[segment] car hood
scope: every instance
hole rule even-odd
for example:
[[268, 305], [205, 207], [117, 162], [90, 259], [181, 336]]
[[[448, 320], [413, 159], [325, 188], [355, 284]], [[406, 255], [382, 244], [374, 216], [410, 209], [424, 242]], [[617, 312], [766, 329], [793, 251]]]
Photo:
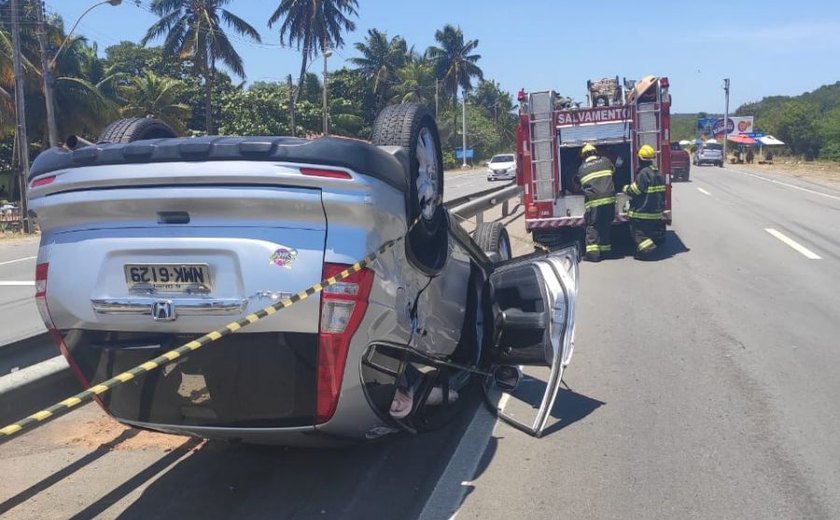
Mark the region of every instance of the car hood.
[[498, 163], [493, 163], [489, 164], [489, 169], [494, 170], [501, 170], [513, 168], [516, 164], [513, 162], [496, 162]]

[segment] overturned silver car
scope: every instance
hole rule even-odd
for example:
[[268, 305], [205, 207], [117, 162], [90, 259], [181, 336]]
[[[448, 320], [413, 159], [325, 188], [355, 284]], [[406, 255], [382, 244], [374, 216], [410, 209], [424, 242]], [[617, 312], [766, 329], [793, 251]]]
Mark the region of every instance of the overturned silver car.
[[[434, 389], [443, 389], [442, 406], [473, 377], [481, 377], [486, 387], [514, 387], [519, 365], [549, 366], [551, 375], [536, 421], [520, 427], [539, 436], [572, 353], [579, 256], [574, 247], [512, 260], [508, 235], [501, 224], [484, 224], [470, 237], [441, 204], [444, 183], [439, 135], [431, 112], [418, 105], [394, 105], [377, 117], [372, 143], [342, 138], [240, 137], [176, 138], [165, 125], [150, 119], [121, 120], [108, 127], [97, 144], [45, 151], [35, 160], [29, 180], [31, 213], [42, 229], [36, 276], [38, 308], [61, 351], [85, 387], [111, 377], [184, 343], [336, 275], [390, 240], [400, 239], [365, 268], [318, 293], [145, 376], [128, 381], [100, 397], [100, 404], [116, 419], [139, 428], [259, 443], [308, 444], [370, 438], [409, 428]], [[398, 418], [391, 412], [397, 390], [408, 378], [414, 398], [409, 411]]]

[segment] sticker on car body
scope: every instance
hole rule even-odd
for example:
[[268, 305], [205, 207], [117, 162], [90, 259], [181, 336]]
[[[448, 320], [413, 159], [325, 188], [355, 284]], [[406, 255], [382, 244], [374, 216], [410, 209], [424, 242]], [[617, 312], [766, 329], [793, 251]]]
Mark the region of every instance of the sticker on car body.
[[291, 269], [294, 262], [298, 254], [297, 249], [281, 246], [274, 251], [269, 260], [269, 263], [281, 267], [288, 269]]

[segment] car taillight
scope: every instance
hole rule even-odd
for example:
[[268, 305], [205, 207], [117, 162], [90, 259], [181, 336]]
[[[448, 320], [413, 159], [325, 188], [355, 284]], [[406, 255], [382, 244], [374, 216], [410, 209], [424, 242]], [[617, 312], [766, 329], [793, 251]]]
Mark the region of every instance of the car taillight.
[[42, 177], [34, 180], [30, 185], [31, 188], [50, 184], [56, 180], [56, 175], [50, 175], [52, 176]]
[[51, 330], [55, 328], [48, 309], [46, 301], [48, 272], [49, 268], [49, 263], [41, 263], [36, 265], [35, 280], [36, 293], [35, 294], [36, 306], [46, 327]]
[[[41, 263], [36, 265], [35, 280], [36, 293], [35, 294], [36, 306], [48, 331], [51, 338], [58, 349], [68, 362], [71, 369], [85, 388], [91, 387], [90, 382], [85, 376], [73, 357], [72, 357], [61, 333], [56, 327], [50, 313], [46, 298], [47, 294], [47, 286], [49, 267], [49, 263]], [[99, 396], [95, 399], [99, 402]]]
[[[343, 280], [324, 289], [321, 296], [317, 381], [317, 399], [316, 422], [320, 424], [329, 420], [335, 412], [339, 397], [350, 342], [360, 323], [367, 309], [368, 299], [375, 274], [372, 270], [362, 269]], [[328, 263], [323, 266], [323, 279], [328, 279], [351, 267], [350, 265]]]
[[333, 170], [310, 168], [300, 168], [301, 173], [306, 176], [313, 176], [330, 178], [343, 179], [352, 179], [352, 176], [348, 173], [344, 171], [337, 170]]

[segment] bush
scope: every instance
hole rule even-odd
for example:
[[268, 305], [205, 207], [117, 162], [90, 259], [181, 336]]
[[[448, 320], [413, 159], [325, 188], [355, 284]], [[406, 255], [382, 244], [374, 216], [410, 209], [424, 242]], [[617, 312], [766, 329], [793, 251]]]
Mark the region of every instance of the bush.
[[455, 169], [459, 164], [456, 159], [453, 151], [447, 151], [442, 153], [444, 169], [447, 170]]
[[832, 142], [824, 145], [823, 146], [820, 151], [820, 158], [826, 160], [840, 162], [840, 142]]

